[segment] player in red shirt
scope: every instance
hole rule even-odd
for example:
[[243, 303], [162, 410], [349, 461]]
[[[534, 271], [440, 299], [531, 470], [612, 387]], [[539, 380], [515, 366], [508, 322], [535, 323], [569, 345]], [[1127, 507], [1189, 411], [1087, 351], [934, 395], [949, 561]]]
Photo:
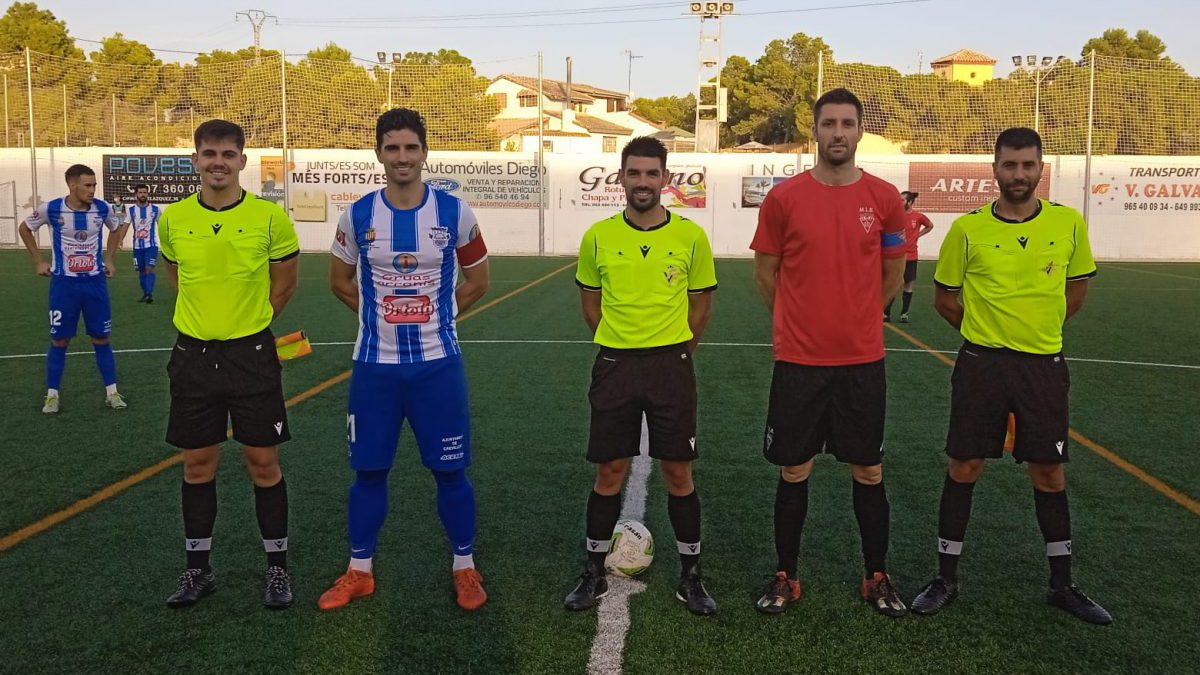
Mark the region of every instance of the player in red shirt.
[[[907, 216], [906, 241], [907, 247], [907, 254], [903, 277], [904, 283], [902, 305], [902, 312], [899, 318], [899, 323], [909, 323], [909, 312], [913, 291], [913, 285], [917, 277], [918, 246], [917, 240], [931, 231], [934, 227], [931, 221], [923, 213], [913, 210], [913, 206], [918, 196], [918, 192], [910, 191], [900, 193], [904, 200], [904, 206]], [[894, 296], [888, 304], [884, 314], [884, 322], [891, 321], [891, 312], [894, 301]]]
[[862, 136], [862, 103], [847, 89], [835, 89], [822, 95], [813, 106], [813, 134], [819, 149], [815, 167], [771, 189], [760, 209], [758, 227], [750, 248], [755, 251], [755, 282], [773, 317], [774, 368], [763, 451], [769, 462], [782, 467], [773, 509], [778, 571], [755, 606], [761, 613], [780, 614], [802, 594], [797, 572], [801, 533], [808, 505], [808, 480], [816, 455], [827, 451], [849, 466], [853, 479], [853, 504], [862, 539], [865, 573], [860, 593], [872, 608], [893, 618], [907, 613], [885, 570], [891, 516], [881, 471], [885, 400], [884, 347], [880, 311], [901, 287], [904, 269], [906, 216], [896, 187], [855, 167], [855, 150]]

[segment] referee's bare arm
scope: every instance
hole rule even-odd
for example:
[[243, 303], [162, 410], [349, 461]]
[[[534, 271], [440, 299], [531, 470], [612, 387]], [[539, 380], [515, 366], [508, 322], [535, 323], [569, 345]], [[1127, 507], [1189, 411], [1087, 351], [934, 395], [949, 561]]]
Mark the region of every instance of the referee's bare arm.
[[957, 288], [951, 290], [935, 283], [935, 309], [954, 329], [961, 329], [964, 314], [964, 310], [960, 300], [961, 289]]
[[688, 353], [694, 353], [711, 315], [713, 292], [688, 293], [688, 321], [693, 337], [688, 344]]
[[340, 301], [357, 314], [359, 310], [359, 296], [358, 287], [355, 281], [357, 266], [348, 264], [332, 254], [330, 260], [330, 287], [332, 292]]
[[769, 310], [773, 311], [774, 302], [780, 262], [780, 256], [760, 252], [756, 251], [754, 259], [754, 280], [760, 295]]
[[1080, 278], [1082, 279], [1068, 280], [1066, 284], [1066, 318], [1069, 319], [1081, 309], [1085, 301], [1088, 290], [1089, 278]]
[[602, 293], [598, 290], [580, 287], [581, 304], [583, 317], [592, 335], [594, 336], [601, 320], [602, 312]]
[[270, 303], [272, 307], [274, 319], [279, 317], [287, 304], [296, 291], [298, 284], [299, 255], [294, 255], [289, 258], [280, 262], [272, 262], [269, 267], [270, 279]]

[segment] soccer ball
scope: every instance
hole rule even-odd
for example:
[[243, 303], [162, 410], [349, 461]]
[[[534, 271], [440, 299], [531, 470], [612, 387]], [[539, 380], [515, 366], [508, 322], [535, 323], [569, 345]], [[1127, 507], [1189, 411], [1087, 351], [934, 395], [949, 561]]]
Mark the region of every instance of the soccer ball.
[[634, 520], [622, 520], [617, 523], [612, 536], [609, 552], [604, 565], [608, 571], [622, 577], [632, 577], [642, 573], [650, 566], [654, 556], [654, 547], [651, 533], [642, 523]]

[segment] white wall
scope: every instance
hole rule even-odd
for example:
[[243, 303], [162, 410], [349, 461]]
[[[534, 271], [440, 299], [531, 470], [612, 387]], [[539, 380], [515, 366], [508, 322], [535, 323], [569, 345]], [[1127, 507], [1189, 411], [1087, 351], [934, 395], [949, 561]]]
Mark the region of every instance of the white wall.
[[[1200, 260], [1200, 157], [1111, 156], [1093, 158], [1090, 225], [1093, 250], [1098, 258], [1116, 260]], [[743, 202], [743, 183], [786, 178], [811, 165], [812, 155], [672, 153], [669, 167], [686, 179], [675, 196], [667, 195], [664, 203], [689, 202], [673, 208], [707, 228], [717, 256], [749, 257], [748, 246], [756, 226], [758, 209]], [[433, 152], [426, 177], [446, 179], [440, 184], [475, 205], [490, 249], [496, 253], [535, 254], [539, 251], [538, 179], [534, 153]], [[888, 155], [859, 157], [860, 166], [903, 189], [915, 187], [923, 193], [917, 205], [935, 223], [935, 230], [921, 241], [921, 258], [934, 258], [945, 232], [957, 214], [991, 197], [991, 185], [974, 179], [988, 176], [990, 155]], [[382, 184], [372, 151], [300, 150], [292, 152], [291, 206], [304, 250], [326, 250], [340, 210], [356, 197]], [[592, 152], [584, 154], [547, 154], [544, 250], [549, 254], [574, 255], [585, 227], [622, 207], [620, 186], [608, 183], [619, 165], [619, 154]], [[180, 153], [155, 148], [60, 148], [38, 150], [38, 186], [43, 200], [65, 193], [62, 174], [71, 163], [82, 162], [96, 170], [103, 188], [105, 179], [104, 155], [175, 155]], [[1084, 158], [1076, 156], [1047, 156], [1049, 176], [1046, 197], [1082, 210], [1084, 202]], [[32, 210], [29, 151], [0, 148], [0, 183], [16, 181], [18, 218]], [[248, 150], [249, 161], [241, 182], [248, 191], [263, 192], [263, 166], [279, 161], [279, 150]], [[0, 245], [15, 244], [12, 217], [0, 188]], [[950, 191], [932, 190], [939, 179]], [[146, 182], [155, 184], [156, 176], [145, 176]]]

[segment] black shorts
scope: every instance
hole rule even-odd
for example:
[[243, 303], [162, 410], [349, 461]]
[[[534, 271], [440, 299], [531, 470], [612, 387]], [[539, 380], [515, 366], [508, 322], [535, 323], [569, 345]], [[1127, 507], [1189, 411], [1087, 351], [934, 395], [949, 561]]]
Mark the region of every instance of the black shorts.
[[841, 366], [812, 366], [776, 361], [773, 374], [763, 452], [768, 461], [778, 466], [794, 466], [803, 464], [823, 452], [831, 453], [841, 462], [865, 466], [877, 465], [882, 462], [886, 393], [884, 359], [865, 364]]
[[233, 438], [243, 445], [258, 447], [275, 446], [290, 439], [281, 379], [281, 368], [275, 348], [275, 339], [268, 328], [253, 335], [226, 341], [202, 341], [180, 333], [167, 366], [170, 383], [170, 412], [166, 442], [182, 449], [199, 449], [226, 441], [228, 424], [232, 421]]
[[621, 350], [601, 347], [593, 366], [590, 390], [591, 420], [587, 459], [594, 464], [638, 456], [644, 413], [648, 430], [650, 457], [661, 460], [690, 461], [696, 458], [697, 397], [695, 376], [692, 361], [684, 343], [664, 347], [636, 350]]
[[1069, 370], [1063, 354], [1039, 355], [979, 346], [966, 341], [959, 351], [952, 377], [951, 409], [946, 452], [953, 459], [965, 460], [1002, 457], [1009, 413], [1016, 416], [1014, 458], [1020, 462], [1054, 464], [1068, 462]]
[[905, 283], [912, 283], [917, 279], [918, 261], [916, 260], [907, 260], [905, 266], [903, 278]]

